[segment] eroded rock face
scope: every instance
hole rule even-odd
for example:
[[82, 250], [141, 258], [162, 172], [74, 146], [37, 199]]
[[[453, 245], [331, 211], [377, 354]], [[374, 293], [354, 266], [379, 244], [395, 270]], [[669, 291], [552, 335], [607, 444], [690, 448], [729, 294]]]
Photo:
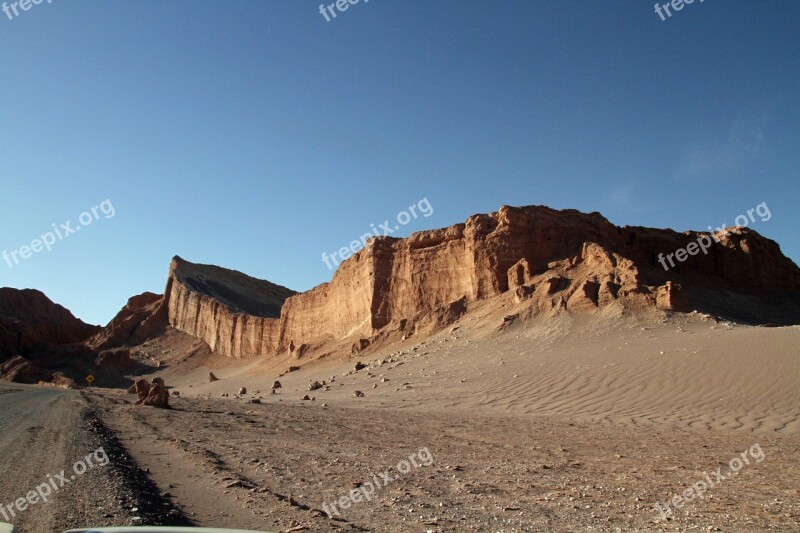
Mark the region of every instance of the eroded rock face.
[[17, 355], [0, 364], [0, 375], [2, 380], [16, 383], [35, 384], [41, 381], [49, 381], [53, 376], [22, 356]]
[[76, 318], [65, 308], [53, 302], [39, 291], [30, 289], [19, 290], [10, 288], [0, 288], [0, 380], [35, 384], [41, 382], [53, 382], [60, 386], [77, 386], [76, 381], [80, 380], [93, 370], [98, 353], [86, 347], [83, 342], [99, 331], [100, 327], [87, 324]]
[[111, 322], [91, 339], [87, 344], [94, 349], [103, 349], [138, 345], [162, 333], [167, 325], [167, 310], [164, 296], [147, 292], [130, 298], [125, 306], [114, 318]]
[[[568, 312], [593, 313], [606, 308], [616, 311], [701, 311], [753, 323], [800, 324], [800, 270], [773, 242], [746, 228], [730, 228], [715, 234], [615, 226], [599, 214], [534, 206], [518, 208], [504, 206], [496, 213], [472, 216], [464, 223], [446, 228], [416, 233], [405, 239], [380, 237], [342, 264], [330, 281], [301, 294], [242, 273], [213, 266], [192, 264], [177, 257], [173, 259], [164, 296], [148, 293], [133, 297], [105, 329], [86, 324], [36, 290], [0, 289], [0, 378], [33, 382], [60, 378], [83, 384], [89, 373], [96, 378], [95, 386], [113, 386], [136, 365], [129, 349], [162, 334], [169, 325], [200, 339], [220, 354], [238, 358], [280, 354], [299, 360], [325, 353], [359, 354], [386, 343], [432, 333], [459, 319], [478, 301], [496, 298], [515, 306], [510, 315], [522, 320], [535, 315]], [[696, 254], [666, 270], [660, 258], [703, 240], [709, 242], [708, 253]]]
[[708, 249], [708, 254], [697, 254], [665, 271], [657, 258], [685, 247], [705, 234], [613, 225], [600, 214], [533, 206], [518, 208], [503, 206], [497, 213], [471, 216], [465, 223], [438, 230], [418, 232], [405, 239], [382, 237], [371, 240], [368, 246], [343, 263], [330, 281], [301, 294], [228, 270], [192, 264], [175, 257], [167, 287], [169, 324], [207, 342], [217, 352], [237, 358], [286, 352], [298, 358], [327, 343], [341, 343], [356, 352], [396, 332], [398, 338], [437, 330], [467, 312], [472, 302], [497, 297], [511, 291], [510, 299], [536, 313], [593, 312], [610, 305], [629, 310], [645, 309], [717, 311], [752, 322], [800, 323], [800, 269], [773, 242], [748, 229], [732, 228]]
[[295, 293], [289, 289], [233, 271], [207, 265], [196, 265], [176, 257], [172, 260], [166, 291], [169, 324], [205, 341], [211, 349], [225, 355], [244, 358], [276, 352], [279, 346], [280, 310], [287, 297]]
[[26, 354], [36, 347], [43, 344], [57, 345], [82, 342], [99, 331], [100, 327], [84, 323], [62, 306], [53, 302], [39, 290], [27, 289], [19, 290], [11, 288], [0, 288], [0, 361], [18, 354]]

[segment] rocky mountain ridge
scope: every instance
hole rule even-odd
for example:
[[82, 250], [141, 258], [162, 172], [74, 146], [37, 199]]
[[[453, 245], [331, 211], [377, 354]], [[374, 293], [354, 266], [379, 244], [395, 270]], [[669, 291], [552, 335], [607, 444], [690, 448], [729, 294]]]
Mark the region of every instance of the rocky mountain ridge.
[[[413, 233], [409, 238], [376, 237], [353, 257], [343, 262], [330, 281], [301, 294], [279, 293], [285, 299], [277, 316], [257, 316], [195, 290], [182, 273], [187, 270], [204, 271], [208, 280], [219, 268], [195, 265], [174, 257], [166, 292], [170, 325], [206, 341], [217, 352], [232, 357], [250, 357], [287, 352], [300, 358], [309, 352], [348, 344], [354, 353], [378, 341], [433, 331], [455, 321], [474, 303], [514, 291], [516, 301], [534, 308], [531, 314], [566, 311], [590, 313], [611, 305], [633, 312], [646, 309], [716, 312], [745, 322], [790, 324], [800, 322], [797, 303], [800, 296], [800, 269], [780, 252], [778, 244], [746, 228], [732, 228], [715, 235], [707, 254], [694, 255], [670, 270], [663, 270], [658, 255], [672, 253], [709, 234], [613, 225], [600, 214], [566, 210], [559, 211], [542, 206], [516, 207], [502, 206], [497, 213], [471, 216], [466, 222], [441, 229]], [[266, 291], [273, 285], [263, 281]]]
[[[753, 324], [800, 324], [800, 268], [781, 253], [778, 244], [751, 230], [737, 227], [710, 233], [614, 225], [598, 213], [551, 209], [543, 206], [501, 207], [497, 212], [470, 216], [464, 223], [416, 233], [407, 238], [375, 237], [366, 247], [341, 264], [331, 280], [303, 293], [217, 266], [195, 264], [176, 257], [171, 261], [164, 295], [146, 293], [133, 297], [105, 328], [86, 325], [36, 291], [0, 290], [0, 366], [0, 374], [21, 380], [47, 379], [60, 364], [70, 366], [74, 380], [88, 370], [134, 365], [129, 350], [174, 329], [204, 342], [215, 353], [234, 358], [285, 356], [300, 359], [336, 354], [347, 356], [414, 336], [423, 337], [453, 323], [480, 303], [506, 300], [516, 311], [511, 317], [549, 316], [560, 313], [596, 313], [604, 310], [632, 314], [698, 311]], [[664, 268], [663, 257], [705, 238], [707, 253], [690, 254], [672, 268]], [[498, 324], [509, 317], [498, 316]]]

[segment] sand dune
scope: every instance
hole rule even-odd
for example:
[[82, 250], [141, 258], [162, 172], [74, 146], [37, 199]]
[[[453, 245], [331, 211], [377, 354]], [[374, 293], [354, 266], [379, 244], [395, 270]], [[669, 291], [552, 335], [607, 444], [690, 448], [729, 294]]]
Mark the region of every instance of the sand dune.
[[[487, 305], [430, 338], [409, 339], [389, 352], [356, 357], [334, 354], [327, 360], [310, 361], [287, 355], [273, 360], [238, 360], [202, 351], [186, 356], [184, 335], [172, 334], [147, 349], [167, 352], [163, 377], [180, 392], [171, 410], [133, 408], [131, 397], [121, 391], [95, 390], [91, 396], [102, 416], [141, 466], [149, 469], [158, 487], [168, 487], [176, 504], [201, 525], [249, 527], [267, 530], [364, 531], [791, 531], [800, 525], [797, 499], [800, 397], [800, 327], [762, 328], [732, 325], [700, 314], [630, 318], [615, 310], [590, 317], [565, 315], [521, 321], [497, 320], [516, 309], [502, 302]], [[434, 466], [399, 478], [369, 501], [352, 506], [333, 521], [320, 509], [366, 479], [423, 446], [432, 452]], [[667, 502], [756, 443], [766, 457], [666, 516], [655, 505]], [[273, 382], [290, 365], [303, 367], [279, 377], [283, 386], [277, 394], [269, 393]], [[309, 383], [318, 379], [327, 385], [310, 392]], [[221, 380], [208, 382], [210, 369]], [[353, 370], [359, 360], [368, 367]], [[243, 385], [248, 394], [236, 398]]]
[[[497, 332], [479, 316], [417, 344], [409, 341], [398, 351], [364, 358], [375, 367], [344, 376], [353, 363], [318, 364], [280, 378], [284, 386], [280, 395], [265, 395], [264, 401], [296, 401], [307, 392], [308, 381], [338, 376], [330, 391], [314, 391], [316, 400], [351, 406], [382, 407], [422, 410], [458, 410], [472, 413], [518, 416], [553, 416], [561, 419], [641, 426], [664, 425], [709, 431], [800, 434], [800, 327], [766, 328], [739, 326], [715, 321], [701, 315], [686, 315], [674, 318], [646, 321], [616, 317], [577, 317], [540, 318]], [[213, 384], [197, 383], [208, 371], [203, 366], [187, 375], [169, 372], [168, 381], [192, 394], [234, 393], [242, 385], [267, 392], [275, 376], [251, 365], [238, 368], [222, 368], [216, 374], [225, 379]], [[366, 398], [351, 398], [354, 390], [363, 390]]]

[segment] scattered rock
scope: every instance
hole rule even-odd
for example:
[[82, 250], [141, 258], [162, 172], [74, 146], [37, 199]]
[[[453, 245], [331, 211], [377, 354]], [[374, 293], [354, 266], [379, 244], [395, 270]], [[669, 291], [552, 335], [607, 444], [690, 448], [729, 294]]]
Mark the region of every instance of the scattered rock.
[[157, 377], [152, 380], [152, 383], [148, 383], [146, 379], [140, 379], [136, 381], [135, 385], [138, 398], [135, 405], [140, 405], [151, 406], [161, 408], [169, 408], [169, 392], [166, 387], [162, 378]]

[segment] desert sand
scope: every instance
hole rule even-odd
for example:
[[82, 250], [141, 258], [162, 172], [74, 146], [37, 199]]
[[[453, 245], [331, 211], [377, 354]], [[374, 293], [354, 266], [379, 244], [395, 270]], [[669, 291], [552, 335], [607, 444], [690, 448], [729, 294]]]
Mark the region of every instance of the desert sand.
[[[486, 309], [417, 344], [412, 337], [390, 352], [344, 361], [311, 361], [296, 371], [279, 376], [294, 360], [250, 364], [218, 356], [179, 357], [159, 372], [181, 396], [172, 398], [173, 411], [133, 409], [133, 398], [120, 392], [90, 395], [111, 427], [139, 463], [195, 523], [208, 526], [247, 527], [265, 530], [476, 531], [683, 531], [695, 529], [729, 531], [798, 530], [800, 518], [797, 487], [800, 480], [800, 359], [800, 327], [767, 328], [736, 325], [697, 313], [645, 319], [614, 315], [569, 316], [498, 325], [496, 309]], [[435, 460], [431, 466], [413, 470], [379, 492], [331, 518], [321, 508], [424, 446]], [[654, 507], [664, 502], [757, 444], [765, 456], [665, 518]], [[162, 353], [176, 348], [152, 343], [147, 348]], [[313, 381], [327, 382], [320, 390], [308, 391]], [[275, 378], [283, 387], [271, 394]], [[221, 379], [210, 384], [209, 371]], [[355, 372], [357, 360], [367, 366]]]

